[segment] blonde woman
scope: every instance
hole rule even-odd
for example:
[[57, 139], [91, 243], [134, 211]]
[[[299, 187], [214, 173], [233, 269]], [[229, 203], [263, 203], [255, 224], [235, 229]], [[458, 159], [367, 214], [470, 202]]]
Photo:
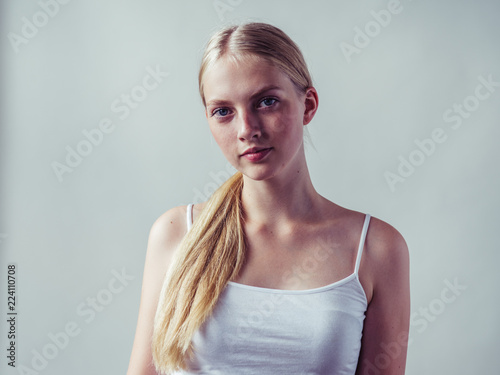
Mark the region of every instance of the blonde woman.
[[226, 158], [238, 170], [205, 203], [171, 208], [155, 222], [150, 233], [144, 271], [143, 286], [137, 327], [128, 374], [337, 374], [405, 374], [410, 308], [408, 249], [402, 236], [390, 225], [369, 215], [339, 206], [317, 193], [310, 179], [304, 151], [304, 130], [318, 110], [318, 96], [300, 50], [291, 39], [278, 28], [261, 22], [225, 28], [213, 36], [206, 47], [199, 74], [199, 88], [210, 130]]

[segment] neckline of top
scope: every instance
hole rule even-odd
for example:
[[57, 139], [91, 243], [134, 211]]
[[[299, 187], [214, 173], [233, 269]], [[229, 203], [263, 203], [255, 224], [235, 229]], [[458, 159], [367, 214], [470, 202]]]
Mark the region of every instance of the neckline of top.
[[[326, 291], [342, 285], [348, 282], [352, 279], [356, 279], [361, 289], [366, 303], [367, 303], [367, 297], [364, 289], [359, 279], [358, 271], [366, 234], [371, 217], [371, 215], [365, 213], [365, 217], [360, 240], [358, 246], [358, 251], [357, 251], [355, 268], [354, 272], [344, 278], [327, 285], [315, 288], [296, 290], [279, 289], [260, 287], [229, 281], [228, 280], [227, 285], [238, 287], [244, 289], [267, 293], [296, 294], [311, 294]], [[193, 214], [192, 212], [194, 204], [190, 203], [187, 208], [188, 213], [187, 217], [188, 225], [188, 231], [193, 223]]]
[[280, 289], [261, 287], [229, 281], [227, 283], [228, 285], [237, 287], [258, 292], [270, 293], [293, 294], [310, 294], [317, 293], [329, 290], [342, 285], [348, 282], [353, 279], [357, 278], [357, 274], [354, 272], [348, 276], [344, 278], [324, 286], [314, 288], [306, 289], [290, 289], [292, 290], [284, 289]]

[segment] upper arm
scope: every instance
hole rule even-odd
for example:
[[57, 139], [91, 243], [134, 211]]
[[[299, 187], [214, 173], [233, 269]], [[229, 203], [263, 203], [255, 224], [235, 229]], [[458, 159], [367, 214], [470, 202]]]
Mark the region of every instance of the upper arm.
[[184, 236], [186, 229], [186, 216], [183, 211], [183, 205], [169, 210], [159, 217], [152, 226], [149, 235], [145, 261], [140, 304], [137, 325], [127, 375], [157, 375], [152, 359], [151, 343], [154, 319], [164, 277], [175, 249]]
[[363, 332], [361, 350], [356, 375], [373, 374], [396, 375], [404, 374], [405, 370], [408, 339], [410, 312], [409, 257], [408, 247], [401, 234], [394, 228], [378, 219], [374, 219], [367, 236], [366, 251], [362, 254], [367, 257], [364, 262], [367, 266], [365, 270], [369, 273], [373, 291], [372, 297], [367, 309]]

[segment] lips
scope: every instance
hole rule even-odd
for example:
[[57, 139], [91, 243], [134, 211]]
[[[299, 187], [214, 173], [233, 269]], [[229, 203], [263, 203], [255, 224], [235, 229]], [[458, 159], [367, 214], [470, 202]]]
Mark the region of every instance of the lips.
[[271, 149], [269, 148], [254, 147], [246, 150], [241, 156], [249, 154], [257, 153], [263, 151]]
[[251, 150], [252, 151], [257, 151], [255, 152], [249, 152], [241, 156], [251, 162], [260, 162], [266, 159], [273, 149], [274, 148], [262, 148], [258, 149], [259, 148]]

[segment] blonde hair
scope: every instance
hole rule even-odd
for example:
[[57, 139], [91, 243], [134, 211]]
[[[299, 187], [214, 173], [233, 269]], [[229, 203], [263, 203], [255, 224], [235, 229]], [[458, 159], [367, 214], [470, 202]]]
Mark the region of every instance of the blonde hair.
[[[153, 361], [157, 371], [161, 373], [166, 373], [186, 368], [186, 359], [193, 355], [192, 338], [194, 333], [212, 313], [220, 295], [229, 280], [236, 278], [243, 264], [246, 248], [243, 222], [244, 218], [241, 203], [241, 193], [243, 186], [243, 176], [241, 172], [236, 172], [213, 193], [190, 230], [179, 244], [164, 280], [155, 317], [152, 344]], [[288, 76], [300, 92], [305, 92], [307, 88], [312, 86], [312, 81], [300, 49], [283, 31], [271, 25], [262, 23], [251, 23], [228, 27], [213, 35], [206, 47], [199, 73], [199, 85], [201, 98], [204, 104], [203, 77], [206, 71], [223, 55], [236, 59], [254, 56], [262, 58], [277, 67]]]

